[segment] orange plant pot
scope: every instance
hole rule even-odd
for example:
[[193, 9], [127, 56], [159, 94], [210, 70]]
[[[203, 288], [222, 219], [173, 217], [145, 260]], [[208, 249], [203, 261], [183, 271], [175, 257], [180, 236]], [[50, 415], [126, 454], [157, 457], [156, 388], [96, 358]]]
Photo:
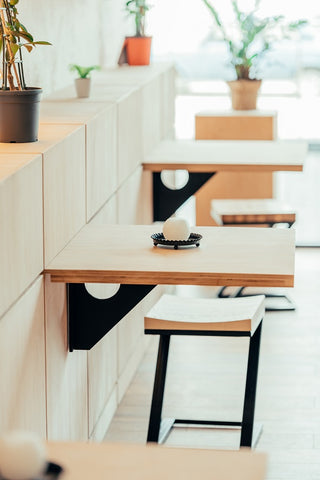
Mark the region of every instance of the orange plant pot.
[[150, 65], [150, 58], [152, 37], [126, 37], [125, 43], [126, 47], [127, 60], [129, 65]]
[[242, 79], [233, 81], [226, 82], [229, 86], [231, 93], [232, 108], [235, 110], [252, 110], [256, 109], [257, 105], [257, 100], [258, 92], [260, 88], [261, 84], [261, 80], [251, 80]]

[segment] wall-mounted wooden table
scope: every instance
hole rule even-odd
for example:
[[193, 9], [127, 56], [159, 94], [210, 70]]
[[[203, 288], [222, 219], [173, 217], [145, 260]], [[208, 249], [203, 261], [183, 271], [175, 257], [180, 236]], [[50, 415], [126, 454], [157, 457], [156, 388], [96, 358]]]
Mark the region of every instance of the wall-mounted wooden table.
[[[199, 189], [215, 174], [221, 172], [266, 172], [289, 171], [302, 171], [304, 161], [307, 151], [307, 143], [303, 141], [246, 141], [194, 140], [167, 140], [161, 142], [145, 159], [143, 163], [143, 169], [153, 172], [153, 186], [154, 220], [158, 221], [165, 220], [170, 216], [192, 195]], [[181, 190], [171, 190], [162, 183], [161, 174], [162, 170], [187, 170], [189, 174], [189, 181]]]
[[64, 471], [59, 480], [109, 480], [161, 480], [165, 479], [174, 480], [181, 478], [185, 480], [229, 480], [233, 478], [237, 480], [261, 480], [265, 479], [267, 459], [265, 453], [246, 451], [222, 451], [176, 448], [169, 448], [152, 445], [101, 444], [93, 443], [89, 444], [83, 443], [49, 443], [47, 447], [49, 459], [63, 467]]
[[[68, 284], [69, 349], [89, 349], [96, 343], [134, 307], [157, 284], [175, 285], [232, 286], [292, 287], [294, 282], [295, 231], [290, 229], [277, 229], [205, 227], [196, 227], [195, 231], [203, 236], [199, 247], [182, 248], [177, 250], [159, 246], [155, 247], [150, 237], [157, 227], [136, 225], [93, 225], [87, 224], [45, 269], [45, 273], [50, 274], [52, 281]], [[113, 297], [103, 300], [96, 299], [87, 292], [84, 283], [118, 283], [122, 285]]]

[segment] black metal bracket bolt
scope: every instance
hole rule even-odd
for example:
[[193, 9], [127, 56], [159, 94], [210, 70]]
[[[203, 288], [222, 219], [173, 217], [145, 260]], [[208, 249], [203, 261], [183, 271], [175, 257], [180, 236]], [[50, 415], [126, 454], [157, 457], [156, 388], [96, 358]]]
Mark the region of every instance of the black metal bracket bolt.
[[186, 185], [180, 189], [172, 190], [164, 185], [161, 178], [161, 172], [153, 172], [153, 221], [164, 221], [168, 218], [187, 200], [199, 190], [216, 172], [207, 173], [205, 172], [189, 172], [189, 179]]
[[67, 297], [68, 335], [69, 351], [78, 350], [89, 350], [106, 334], [157, 285], [130, 285], [122, 284], [116, 294], [109, 298], [105, 299], [98, 299], [92, 296], [87, 290], [84, 284], [67, 284]]

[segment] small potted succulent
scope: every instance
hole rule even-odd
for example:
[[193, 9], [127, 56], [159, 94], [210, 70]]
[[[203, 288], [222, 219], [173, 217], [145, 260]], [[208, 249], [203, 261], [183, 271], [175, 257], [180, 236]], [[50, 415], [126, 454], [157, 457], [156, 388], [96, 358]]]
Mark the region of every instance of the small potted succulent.
[[128, 0], [126, 3], [126, 10], [128, 14], [133, 16], [135, 21], [135, 35], [126, 37], [125, 42], [126, 56], [129, 65], [149, 65], [151, 49], [152, 37], [146, 36], [145, 32], [146, 14], [149, 11], [150, 7], [145, 0]]
[[89, 75], [93, 70], [99, 70], [101, 66], [95, 65], [86, 67], [75, 64], [71, 64], [69, 67], [70, 71], [76, 71], [79, 77], [75, 79], [75, 86], [78, 98], [85, 98], [89, 97], [90, 93], [91, 83], [91, 79]]
[[17, 5], [20, 0], [0, 0], [0, 51], [2, 51], [2, 82], [0, 92], [0, 142], [12, 143], [19, 142], [33, 142], [38, 140], [39, 114], [39, 105], [42, 89], [37, 87], [27, 87], [25, 79], [22, 58], [22, 49], [31, 52], [36, 45], [50, 45], [50, 43], [45, 41], [35, 41], [24, 25], [18, 19]]
[[256, 0], [253, 10], [246, 12], [239, 9], [237, 0], [231, 0], [231, 4], [234, 16], [234, 21], [232, 25], [224, 25], [218, 12], [209, 0], [202, 0], [213, 16], [215, 26], [217, 27], [223, 41], [227, 44], [230, 55], [230, 61], [234, 69], [236, 80], [227, 82], [230, 88], [232, 100], [232, 107], [236, 110], [248, 110], [256, 108], [257, 96], [262, 81], [258, 77], [258, 66], [265, 53], [272, 48], [272, 43], [282, 38], [289, 38], [290, 34], [306, 24], [307, 20], [298, 20], [290, 23], [286, 23], [283, 15], [266, 17], [261, 17], [257, 14], [261, 0]]

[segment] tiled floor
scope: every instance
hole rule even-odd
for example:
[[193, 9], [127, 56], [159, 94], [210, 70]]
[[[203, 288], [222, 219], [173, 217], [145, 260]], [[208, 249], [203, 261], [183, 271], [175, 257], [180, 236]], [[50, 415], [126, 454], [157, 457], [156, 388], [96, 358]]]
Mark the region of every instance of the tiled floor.
[[[263, 433], [257, 446], [258, 450], [267, 451], [269, 459], [268, 480], [319, 480], [320, 476], [320, 324], [319, 320], [320, 300], [320, 249], [297, 249], [296, 262], [296, 285], [290, 293], [297, 305], [296, 311], [266, 313], [263, 329], [256, 411], [256, 420], [263, 423]], [[164, 415], [194, 418], [238, 419], [241, 414], [247, 339], [195, 338], [176, 337], [172, 345], [165, 398]], [[145, 443], [157, 347], [156, 342], [152, 341], [149, 349], [119, 408], [104, 440]], [[232, 430], [221, 430], [185, 428], [175, 428], [167, 440], [167, 445], [191, 446], [202, 448], [238, 448], [239, 432]], [[209, 294], [208, 287], [203, 293]]]

